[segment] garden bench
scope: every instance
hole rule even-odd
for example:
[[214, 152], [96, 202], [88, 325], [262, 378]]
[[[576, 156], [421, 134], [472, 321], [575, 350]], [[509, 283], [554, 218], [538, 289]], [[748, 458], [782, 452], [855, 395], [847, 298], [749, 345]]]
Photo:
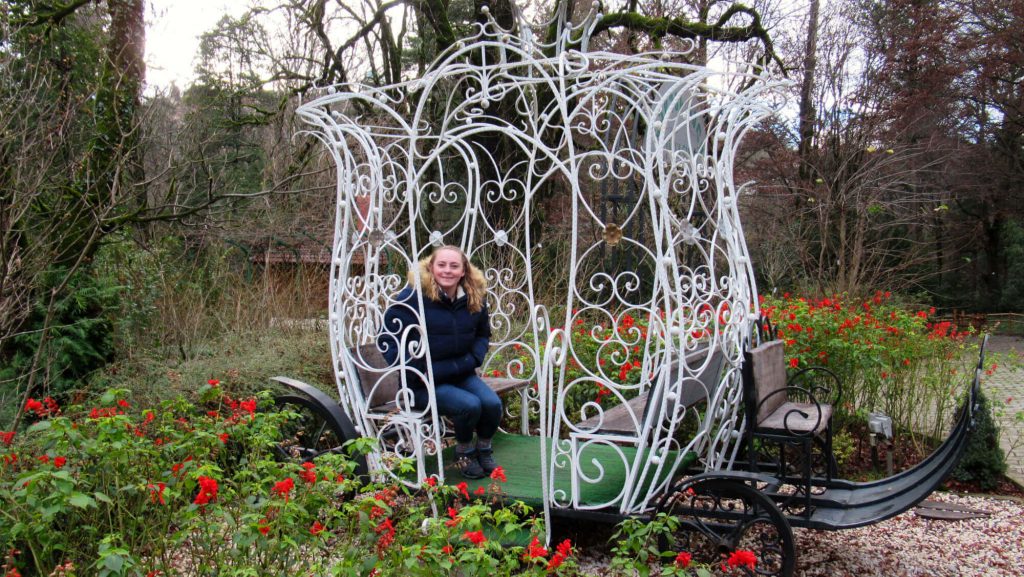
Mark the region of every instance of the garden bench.
[[[748, 461], [755, 470], [760, 469], [757, 441], [778, 447], [778, 474], [781, 479], [788, 476], [786, 446], [799, 447], [798, 457], [802, 458], [801, 485], [806, 488], [807, 507], [809, 511], [813, 452], [818, 443], [824, 464], [824, 476], [829, 481], [837, 473], [832, 450], [832, 419], [834, 403], [838, 402], [841, 392], [839, 378], [825, 367], [808, 367], [787, 378], [787, 365], [783, 340], [773, 339], [744, 352], [743, 378], [745, 406], [748, 431]], [[802, 380], [812, 373], [817, 373], [832, 381], [832, 387], [819, 383], [803, 386]], [[832, 402], [820, 402], [826, 397]]]
[[[645, 422], [649, 412], [656, 409], [650, 401], [650, 388], [632, 399], [614, 406], [598, 414], [577, 423], [577, 427], [584, 430], [612, 434], [635, 434], [638, 430], [637, 415], [641, 426]], [[721, 381], [721, 374], [725, 357], [720, 350], [716, 349], [709, 364], [695, 382], [690, 382], [690, 386], [684, 386], [677, 402], [686, 407], [691, 407], [705, 400], [709, 400], [714, 396]], [[700, 364], [707, 355], [708, 349], [704, 348], [691, 353], [687, 358], [689, 364]], [[669, 366], [668, 382], [672, 383], [679, 378], [679, 363], [678, 359]], [[666, 414], [676, 414], [673, 407]]]

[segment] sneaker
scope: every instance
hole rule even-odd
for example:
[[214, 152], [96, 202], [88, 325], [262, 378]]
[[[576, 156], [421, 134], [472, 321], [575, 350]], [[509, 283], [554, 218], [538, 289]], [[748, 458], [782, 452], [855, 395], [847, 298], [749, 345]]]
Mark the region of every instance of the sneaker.
[[493, 456], [493, 448], [478, 448], [476, 452], [478, 456], [477, 459], [480, 467], [486, 475], [490, 475], [498, 466]]
[[463, 477], [467, 479], [480, 479], [485, 477], [489, 474], [483, 469], [478, 461], [477, 453], [476, 449], [466, 453], [456, 452], [456, 457], [455, 466]]

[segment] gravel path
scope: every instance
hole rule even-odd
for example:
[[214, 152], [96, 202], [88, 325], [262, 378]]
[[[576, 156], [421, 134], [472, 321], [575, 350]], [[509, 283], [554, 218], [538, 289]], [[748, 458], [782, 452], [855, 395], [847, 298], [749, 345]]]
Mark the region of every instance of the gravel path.
[[798, 561], [797, 577], [955, 577], [959, 576], [1018, 577], [1024, 574], [1024, 504], [1013, 499], [935, 493], [929, 498], [938, 501], [950, 502], [990, 512], [991, 516], [977, 519], [958, 521], [931, 520], [919, 517], [912, 511], [872, 526], [838, 532], [796, 530]]
[[[959, 521], [931, 520], [920, 517], [911, 511], [881, 523], [861, 528], [835, 532], [795, 529], [797, 560], [796, 577], [1021, 577], [1024, 573], [1024, 502], [1012, 498], [965, 496], [948, 493], [933, 493], [931, 500], [953, 503], [992, 513], [988, 517]], [[583, 573], [588, 576], [608, 576], [607, 564], [610, 560], [604, 547], [583, 547], [585, 552], [580, 560]]]

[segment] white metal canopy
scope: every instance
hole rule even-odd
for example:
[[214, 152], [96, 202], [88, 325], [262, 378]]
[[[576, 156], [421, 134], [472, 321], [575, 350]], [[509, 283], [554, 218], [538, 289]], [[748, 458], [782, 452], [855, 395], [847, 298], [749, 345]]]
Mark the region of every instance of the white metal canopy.
[[[397, 385], [414, 374], [431, 384], [432, 372], [417, 373], [405, 361], [430, 357], [430, 348], [402, 333], [400, 362], [386, 367], [371, 358], [385, 313], [416, 263], [440, 243], [461, 246], [489, 280], [488, 304], [493, 332], [490, 356], [482, 372], [516, 376], [537, 384], [524, 391], [522, 432], [540, 436], [544, 508], [595, 508], [631, 514], [647, 511], [688, 452], [695, 452], [706, 469], [729, 469], [743, 428], [739, 366], [742, 348], [757, 312], [756, 291], [738, 214], [732, 162], [743, 133], [774, 110], [776, 85], [756, 73], [723, 73], [689, 63], [689, 51], [627, 55], [587, 50], [591, 19], [576, 27], [564, 25], [555, 45], [541, 45], [525, 25], [515, 32], [501, 29], [492, 21], [442, 55], [421, 78], [393, 86], [332, 88], [298, 109], [338, 165], [337, 208], [330, 291], [330, 338], [341, 404], [360, 434], [380, 439], [383, 450], [369, 457], [372, 471], [415, 486], [432, 470], [442, 471], [442, 425], [433, 402], [426, 411], [413, 409], [411, 393]], [[624, 488], [606, 503], [583, 503], [579, 497], [587, 485], [601, 484], [607, 462], [595, 462], [587, 453], [596, 445], [607, 447], [628, 473]], [[625, 408], [627, 426], [607, 431], [606, 414], [640, 394], [648, 402]], [[389, 451], [413, 456], [418, 473], [414, 478], [393, 473]], [[569, 258], [553, 264], [555, 242]], [[367, 374], [373, 374], [377, 389], [367, 393]], [[552, 298], [550, 286], [565, 287]]]

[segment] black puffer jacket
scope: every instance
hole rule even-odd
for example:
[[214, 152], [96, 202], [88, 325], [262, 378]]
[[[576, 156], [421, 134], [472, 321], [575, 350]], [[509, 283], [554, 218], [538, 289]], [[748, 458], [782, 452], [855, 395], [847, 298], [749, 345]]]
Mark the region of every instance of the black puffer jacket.
[[[483, 362], [488, 349], [490, 336], [489, 316], [486, 306], [479, 312], [471, 313], [467, 306], [467, 298], [464, 294], [452, 301], [441, 290], [441, 299], [436, 302], [424, 297], [424, 317], [435, 384], [454, 383], [474, 372]], [[385, 313], [384, 328], [378, 338], [378, 345], [389, 364], [393, 364], [398, 357], [398, 340], [405, 328], [418, 324], [418, 305], [416, 292], [410, 287], [406, 287], [396, 297], [396, 301]], [[413, 360], [410, 364], [425, 373], [426, 366], [424, 358]], [[410, 342], [419, 339], [418, 329], [414, 328], [410, 334]]]

